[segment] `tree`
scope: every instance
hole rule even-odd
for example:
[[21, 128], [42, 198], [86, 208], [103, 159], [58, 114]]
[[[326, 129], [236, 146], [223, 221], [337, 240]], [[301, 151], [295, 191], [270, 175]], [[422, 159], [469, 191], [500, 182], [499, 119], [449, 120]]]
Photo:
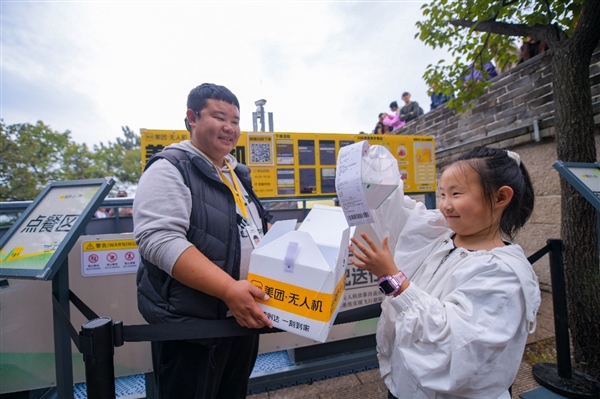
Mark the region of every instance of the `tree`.
[[141, 137], [133, 132], [129, 127], [125, 126], [121, 128], [125, 139], [118, 137], [115, 144], [109, 141], [107, 145], [101, 144], [94, 147], [94, 151], [93, 155], [94, 163], [104, 175], [112, 177], [116, 179], [115, 189], [120, 189], [129, 183], [137, 183], [141, 174], [141, 168], [140, 164], [141, 156]]
[[118, 145], [119, 145], [128, 151], [141, 148], [141, 137], [130, 129], [128, 126], [122, 126], [123, 136], [124, 134], [125, 139], [117, 138], [116, 140]]
[[140, 159], [140, 137], [127, 127], [122, 128], [125, 139], [117, 138], [115, 145], [109, 141], [107, 146], [101, 143], [90, 150], [86, 144], [79, 144], [71, 141], [69, 130], [62, 133], [54, 131], [40, 120], [35, 124], [15, 124], [7, 127], [0, 119], [0, 201], [22, 201], [34, 199], [49, 182], [64, 180], [72, 180], [114, 177], [121, 186], [137, 183], [141, 174]]
[[59, 133], [53, 131], [39, 120], [35, 125], [27, 124], [16, 124], [5, 127], [4, 123], [0, 122], [1, 135], [0, 150], [0, 201], [12, 201], [31, 200], [50, 182], [63, 179], [64, 175], [61, 169], [62, 155], [69, 143], [70, 132]]
[[[440, 0], [425, 4], [422, 8], [426, 20], [418, 23], [420, 31], [416, 36], [432, 47], [447, 46], [456, 59], [449, 64], [442, 60], [435, 66], [430, 65], [424, 76], [427, 82], [446, 94], [455, 93], [457, 98], [448, 105], [461, 109], [471, 100], [483, 93], [487, 83], [482, 81], [472, 85], [464, 85], [463, 76], [468, 65], [473, 62], [479, 70], [482, 64], [493, 59], [500, 65], [515, 60], [512, 37], [529, 37], [548, 42], [550, 51], [553, 80], [557, 158], [566, 162], [596, 162], [596, 151], [589, 74], [591, 57], [600, 40], [600, 0], [576, 0], [569, 2], [554, 0], [537, 1], [527, 0]], [[600, 364], [600, 284], [597, 222], [594, 208], [565, 181], [561, 179], [562, 214], [561, 223], [561, 234], [565, 246], [564, 259], [567, 288], [570, 327], [576, 361], [590, 366], [590, 372], [598, 376]]]

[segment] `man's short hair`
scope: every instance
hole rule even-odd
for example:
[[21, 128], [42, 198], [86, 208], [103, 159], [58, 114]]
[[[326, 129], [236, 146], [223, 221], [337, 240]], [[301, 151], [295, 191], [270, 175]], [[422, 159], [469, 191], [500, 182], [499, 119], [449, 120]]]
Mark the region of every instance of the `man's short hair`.
[[410, 96], [410, 93], [408, 92], [404, 92], [402, 95], [402, 97], [406, 96], [406, 95]]
[[238, 99], [230, 90], [223, 86], [217, 85], [210, 83], [203, 83], [190, 91], [187, 101], [187, 108], [195, 111], [199, 113], [206, 107], [206, 101], [209, 99], [220, 100], [236, 106], [239, 110], [240, 108]]
[[[206, 103], [208, 99], [220, 100], [236, 106], [239, 112], [240, 106], [237, 97], [228, 89], [224, 86], [217, 85], [210, 83], [203, 83], [190, 91], [187, 101], [187, 108], [192, 110], [199, 115], [202, 109], [206, 107]], [[190, 126], [187, 118], [184, 118], [186, 129], [191, 133], [191, 126]]]
[[390, 103], [389, 107], [391, 108], [395, 107], [398, 108], [398, 105], [396, 101], [394, 101]]

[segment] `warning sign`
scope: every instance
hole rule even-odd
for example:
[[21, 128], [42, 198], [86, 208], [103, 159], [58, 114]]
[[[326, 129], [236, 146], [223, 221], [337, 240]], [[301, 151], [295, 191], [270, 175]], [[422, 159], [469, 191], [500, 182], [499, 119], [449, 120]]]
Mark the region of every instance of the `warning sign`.
[[82, 274], [87, 277], [94, 276], [117, 274], [133, 273], [137, 272], [140, 260], [140, 256], [133, 238], [124, 240], [82, 241]]

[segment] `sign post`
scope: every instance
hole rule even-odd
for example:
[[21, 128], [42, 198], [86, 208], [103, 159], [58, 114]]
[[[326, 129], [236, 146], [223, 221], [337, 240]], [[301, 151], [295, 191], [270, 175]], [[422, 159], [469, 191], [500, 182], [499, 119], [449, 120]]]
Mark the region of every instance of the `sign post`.
[[553, 166], [565, 180], [571, 184], [597, 211], [597, 219], [599, 236], [598, 243], [600, 252], [600, 163], [579, 163], [555, 161]]
[[64, 322], [70, 318], [69, 304], [68, 255], [87, 224], [114, 184], [113, 179], [94, 179], [51, 183], [45, 188], [0, 240], [0, 277], [52, 281], [53, 320], [54, 326], [55, 361], [57, 381], [57, 393], [59, 399], [73, 399], [73, 380], [71, 346], [69, 334]]

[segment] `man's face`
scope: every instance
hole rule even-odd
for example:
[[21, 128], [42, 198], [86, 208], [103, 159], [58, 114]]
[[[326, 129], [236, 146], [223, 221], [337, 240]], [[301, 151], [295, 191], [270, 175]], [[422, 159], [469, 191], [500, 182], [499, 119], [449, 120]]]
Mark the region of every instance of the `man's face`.
[[410, 102], [410, 95], [408, 94], [403, 96], [402, 95], [402, 100], [408, 105]]
[[192, 144], [210, 158], [213, 163], [219, 167], [224, 166], [224, 157], [234, 149], [240, 136], [240, 132], [239, 121], [240, 117], [238, 108], [234, 105], [220, 100], [208, 99], [199, 116], [195, 114], [193, 110], [188, 110], [187, 113], [188, 120], [191, 127], [191, 140]]

